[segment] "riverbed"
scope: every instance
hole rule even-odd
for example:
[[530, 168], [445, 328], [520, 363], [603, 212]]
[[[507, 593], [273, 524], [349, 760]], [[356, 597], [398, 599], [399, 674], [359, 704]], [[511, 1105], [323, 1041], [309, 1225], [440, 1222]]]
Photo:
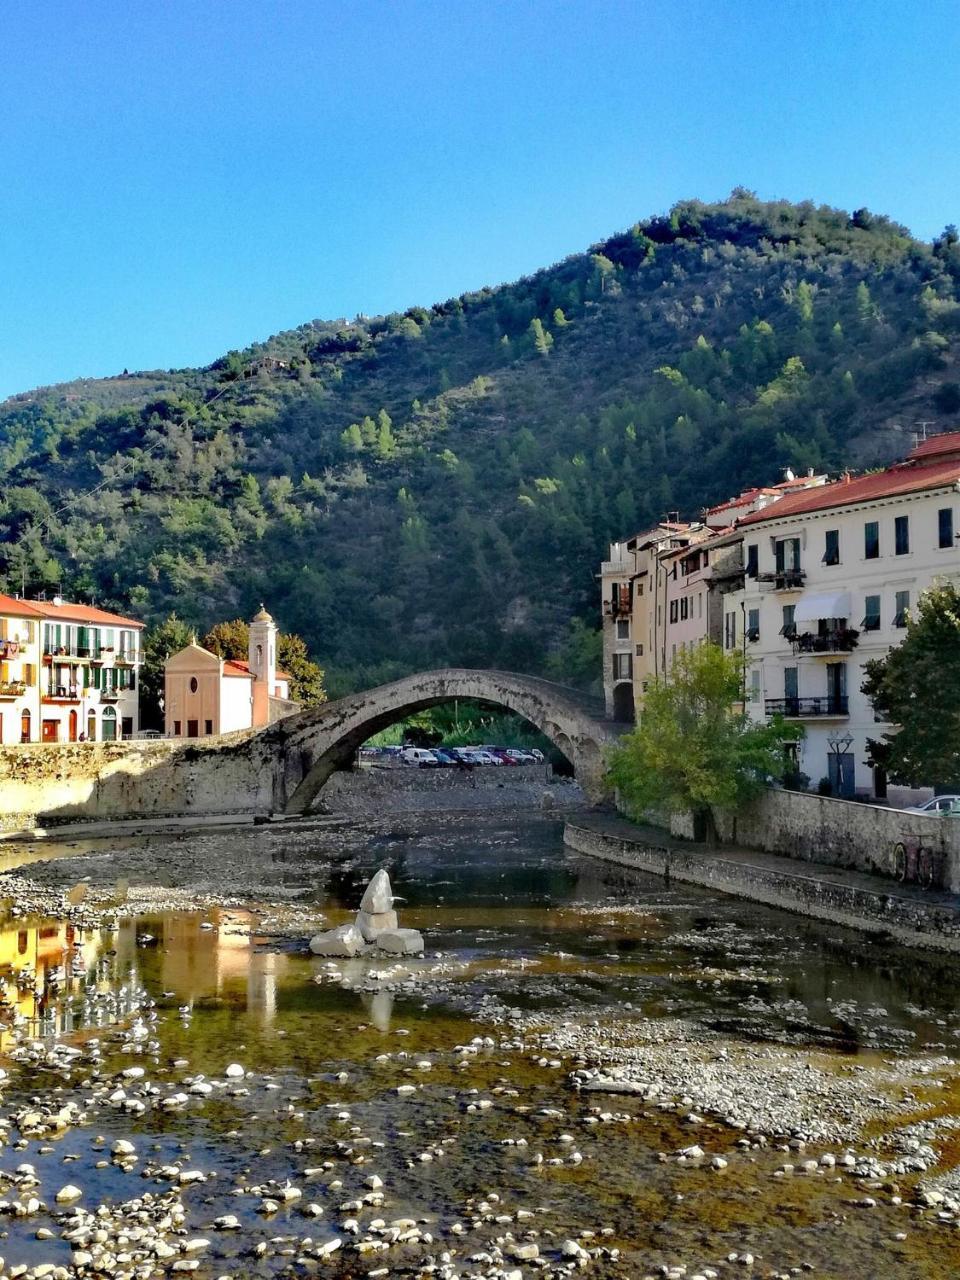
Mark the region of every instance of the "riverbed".
[[[295, 822], [225, 830], [4, 847], [9, 912], [0, 930], [0, 1050], [7, 1073], [0, 1117], [0, 1254], [38, 1276], [192, 1274], [202, 1277], [286, 1276], [595, 1277], [782, 1275], [946, 1277], [960, 1273], [960, 1203], [953, 1197], [960, 1154], [960, 964], [716, 894], [593, 861], [563, 848], [560, 823], [546, 815], [501, 812]], [[371, 873], [389, 868], [403, 924], [423, 930], [428, 947], [422, 959], [319, 960], [305, 950], [310, 933], [349, 920]]]

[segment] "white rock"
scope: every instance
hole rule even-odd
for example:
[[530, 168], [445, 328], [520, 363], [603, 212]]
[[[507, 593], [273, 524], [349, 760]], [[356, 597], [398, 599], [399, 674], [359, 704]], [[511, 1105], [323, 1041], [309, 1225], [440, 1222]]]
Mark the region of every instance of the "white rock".
[[422, 953], [424, 949], [424, 940], [418, 930], [398, 928], [381, 932], [377, 938], [376, 944], [378, 948], [391, 954], [409, 955]]
[[374, 913], [362, 910], [356, 916], [356, 924], [365, 940], [369, 942], [375, 942], [380, 934], [386, 930], [396, 930], [398, 926], [398, 919], [396, 911], [390, 910]]
[[310, 941], [310, 950], [314, 955], [340, 957], [353, 957], [363, 950], [364, 946], [363, 936], [355, 924], [346, 924], [316, 935]]
[[225, 1070], [225, 1077], [232, 1078], [241, 1079], [245, 1077], [246, 1073], [245, 1069], [242, 1065], [235, 1063], [230, 1063]]
[[56, 1197], [57, 1202], [62, 1203], [67, 1203], [80, 1198], [83, 1194], [82, 1190], [73, 1184], [67, 1184], [58, 1191]]
[[392, 911], [394, 898], [388, 872], [384, 869], [379, 869], [368, 884], [361, 900], [360, 908], [364, 913], [377, 914]]
[[136, 1154], [136, 1149], [133, 1143], [127, 1140], [116, 1140], [112, 1146], [111, 1151], [114, 1156], [128, 1156]]

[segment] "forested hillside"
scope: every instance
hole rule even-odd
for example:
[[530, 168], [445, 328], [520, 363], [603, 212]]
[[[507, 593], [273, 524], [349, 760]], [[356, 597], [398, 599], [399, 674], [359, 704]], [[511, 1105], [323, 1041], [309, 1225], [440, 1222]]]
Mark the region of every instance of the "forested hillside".
[[158, 621], [173, 611], [204, 631], [218, 619], [250, 615], [260, 601], [326, 665], [331, 692], [434, 664], [492, 665], [575, 676], [590, 647], [571, 620], [597, 621], [595, 571], [607, 543], [674, 509], [688, 515], [750, 483], [776, 481], [783, 467], [870, 465], [903, 453], [919, 420], [936, 430], [959, 424], [960, 247], [952, 227], [929, 246], [886, 218], [802, 204], [764, 203], [739, 190], [724, 204], [688, 202], [527, 279], [383, 318], [308, 323], [199, 370], [136, 374], [27, 392], [0, 405], [0, 573], [7, 590], [63, 589]]

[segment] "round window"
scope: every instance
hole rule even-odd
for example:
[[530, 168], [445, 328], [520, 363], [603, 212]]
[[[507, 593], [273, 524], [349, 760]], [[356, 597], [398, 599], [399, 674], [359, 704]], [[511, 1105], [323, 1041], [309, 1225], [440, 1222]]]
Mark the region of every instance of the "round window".
[[190, 690], [192, 693], [196, 693], [198, 689], [198, 681], [195, 676], [190, 678]]

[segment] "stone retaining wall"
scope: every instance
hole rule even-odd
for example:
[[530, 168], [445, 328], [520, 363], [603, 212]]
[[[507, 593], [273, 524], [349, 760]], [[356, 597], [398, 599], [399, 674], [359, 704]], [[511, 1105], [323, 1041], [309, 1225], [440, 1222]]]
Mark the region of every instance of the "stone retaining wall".
[[[913, 814], [882, 806], [773, 789], [764, 792], [756, 801], [733, 817], [720, 815], [718, 825], [722, 842], [803, 861], [820, 863], [887, 876], [894, 874], [893, 847], [906, 838], [921, 838], [923, 844], [943, 851], [946, 873], [943, 887], [960, 893], [960, 818]], [[689, 815], [675, 815], [670, 821], [671, 834], [687, 839], [692, 838], [692, 824]]]
[[786, 865], [782, 868], [737, 861], [718, 852], [706, 854], [700, 846], [687, 849], [642, 833], [628, 837], [603, 831], [600, 827], [572, 819], [565, 825], [564, 842], [571, 849], [611, 862], [697, 884], [818, 919], [830, 921], [872, 933], [885, 934], [910, 945], [960, 952], [960, 912], [948, 904], [895, 894], [891, 887], [879, 882], [876, 888], [823, 878]]

